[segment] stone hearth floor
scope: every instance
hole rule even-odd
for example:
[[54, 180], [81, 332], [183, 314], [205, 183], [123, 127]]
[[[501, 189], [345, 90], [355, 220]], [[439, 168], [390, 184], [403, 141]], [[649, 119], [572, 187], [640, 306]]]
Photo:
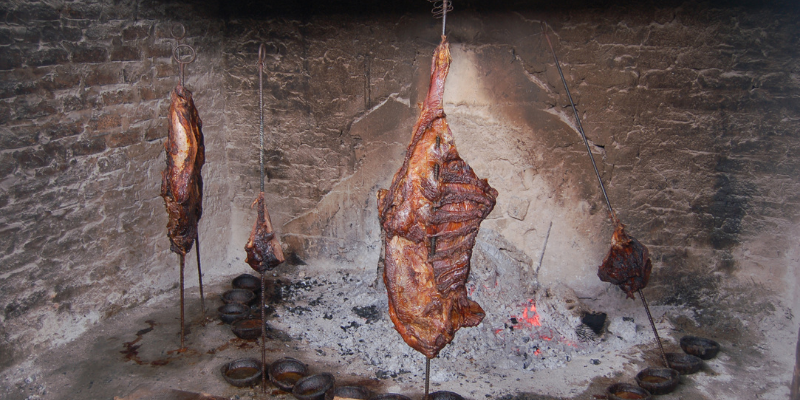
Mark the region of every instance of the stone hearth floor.
[[[203, 323], [196, 287], [186, 289], [187, 353], [175, 353], [179, 345], [179, 290], [174, 290], [141, 306], [120, 313], [96, 325], [77, 340], [47, 352], [0, 373], [0, 398], [11, 400], [34, 399], [115, 399], [126, 400], [149, 399], [268, 399], [293, 400], [292, 396], [269, 385], [264, 395], [259, 388], [238, 388], [228, 385], [221, 376], [220, 369], [223, 364], [239, 358], [260, 358], [259, 344], [235, 338], [229, 327], [217, 320], [217, 308], [223, 304], [218, 295], [230, 288], [229, 282], [206, 286], [207, 320]], [[613, 354], [576, 354], [566, 367], [529, 371], [483, 372], [466, 368], [454, 379], [443, 382], [432, 382], [431, 391], [450, 390], [475, 400], [505, 399], [514, 400], [600, 399], [607, 386], [616, 381], [633, 382], [634, 374], [648, 365], [658, 365], [658, 357], [654, 351], [636, 346]], [[763, 379], [773, 370], [771, 381], [782, 383], [792, 372], [782, 371], [782, 365], [761, 358], [754, 365], [744, 361], [754, 354], [746, 349], [733, 347], [730, 341], [721, 341], [724, 349], [718, 358], [707, 361], [702, 372], [682, 378], [682, 383], [674, 393], [657, 397], [664, 400], [695, 399], [772, 399], [787, 398], [789, 387], [766, 387], [771, 384]], [[308, 364], [311, 373], [332, 372], [338, 385], [361, 384], [378, 393], [402, 393], [416, 400], [423, 397], [422, 371], [407, 372], [404, 376], [378, 376], [366, 367], [360, 374], [352, 363], [337, 361], [335, 354], [322, 355], [297, 338], [286, 341], [267, 340], [267, 362], [287, 356], [299, 359]], [[310, 300], [322, 295], [310, 290], [306, 294]], [[276, 314], [287, 313], [283, 305], [278, 305]], [[406, 346], [399, 339], [396, 346]], [[397, 335], [393, 330], [386, 335]]]

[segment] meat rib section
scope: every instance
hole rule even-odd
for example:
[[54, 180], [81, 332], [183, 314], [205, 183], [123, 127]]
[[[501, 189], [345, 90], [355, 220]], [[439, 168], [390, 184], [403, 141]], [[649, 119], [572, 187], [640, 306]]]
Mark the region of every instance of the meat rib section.
[[264, 192], [260, 192], [258, 197], [250, 207], [257, 205], [258, 211], [258, 216], [255, 222], [245, 249], [247, 255], [246, 262], [256, 271], [263, 273], [274, 268], [285, 260], [280, 243], [274, 232], [266, 205], [264, 196]]
[[451, 61], [448, 41], [444, 37], [434, 53], [430, 86], [421, 114], [413, 129], [413, 135], [402, 166], [393, 178], [390, 189], [378, 191], [378, 208], [380, 221], [385, 234], [385, 257], [384, 280], [388, 293], [389, 314], [397, 330], [408, 345], [430, 358], [434, 358], [453, 338], [457, 329], [478, 325], [485, 315], [480, 305], [468, 298], [465, 286], [470, 270], [470, 261], [475, 240], [480, 224], [492, 210], [496, 201], [497, 191], [489, 186], [486, 180], [479, 179], [458, 153], [442, 107], [445, 81]]
[[197, 237], [197, 226], [202, 213], [203, 182], [201, 172], [205, 159], [204, 140], [202, 130], [202, 122], [194, 105], [191, 92], [179, 84], [172, 92], [169, 113], [168, 137], [165, 143], [166, 161], [167, 167], [162, 173], [161, 195], [164, 199], [168, 217], [168, 234], [173, 252], [184, 255], [190, 250]]
[[626, 294], [628, 298], [634, 299], [633, 293], [645, 287], [648, 283], [652, 267], [648, 249], [633, 237], [627, 235], [621, 222], [615, 219], [615, 230], [612, 237], [612, 247], [599, 268], [598, 276], [602, 281], [611, 283], [620, 287]]

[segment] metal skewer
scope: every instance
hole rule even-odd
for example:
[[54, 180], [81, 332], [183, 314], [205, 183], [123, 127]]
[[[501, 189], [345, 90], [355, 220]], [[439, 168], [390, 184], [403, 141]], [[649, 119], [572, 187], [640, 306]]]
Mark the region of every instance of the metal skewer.
[[659, 336], [652, 317], [646, 300], [644, 295], [641, 289], [639, 289], [638, 293], [646, 311], [648, 319], [650, 323], [656, 338], [665, 367], [670, 368], [670, 367]]
[[[265, 184], [264, 169], [264, 127], [263, 104], [263, 71], [266, 52], [265, 46], [263, 43], [259, 46], [258, 57], [259, 85], [259, 100], [260, 120], [259, 139], [260, 147], [259, 151], [260, 171], [260, 192], [263, 193]], [[266, 278], [264, 272], [261, 270], [261, 292], [260, 297], [261, 331], [261, 344], [262, 392], [266, 393], [267, 388], [266, 381], [266, 353], [265, 304], [265, 296]]]
[[542, 24], [543, 33], [547, 41], [553, 55], [555, 62], [557, 68], [576, 119], [577, 126], [587, 150], [590, 159], [602, 191], [612, 222], [616, 224], [616, 218], [608, 197], [605, 187], [603, 183], [593, 156], [580, 120], [579, 115], [575, 106], [561, 68], [557, 57], [546, 31], [546, 24]]
[[[605, 188], [603, 183], [583, 129], [579, 115], [575, 106], [557, 57], [546, 30], [547, 25], [543, 23], [542, 26], [543, 33], [553, 54], [554, 60], [572, 108], [575, 115], [576, 123], [587, 150], [590, 159], [599, 183], [610, 214], [611, 221], [616, 226], [619, 222], [616, 216], [611, 205]], [[648, 317], [664, 362], [669, 369], [669, 365], [663, 347], [661, 340], [654, 323], [648, 305], [641, 289], [638, 291]]]
[[180, 254], [180, 303], [181, 307], [180, 312], [180, 343], [181, 341], [180, 349], [177, 351], [181, 352], [185, 351], [185, 334], [184, 311], [184, 278], [185, 256], [182, 254]]
[[424, 400], [427, 400], [429, 396], [429, 387], [430, 367], [430, 358], [426, 357], [425, 378], [425, 391]]

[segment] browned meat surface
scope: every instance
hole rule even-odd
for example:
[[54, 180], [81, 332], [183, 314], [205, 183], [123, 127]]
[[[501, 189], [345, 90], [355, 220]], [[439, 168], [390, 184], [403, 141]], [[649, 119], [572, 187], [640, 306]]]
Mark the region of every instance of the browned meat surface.
[[191, 92], [179, 85], [172, 91], [169, 112], [168, 136], [165, 143], [166, 161], [167, 167], [162, 173], [161, 195], [164, 199], [169, 218], [167, 228], [173, 252], [184, 255], [191, 249], [193, 241], [197, 238], [197, 225], [202, 213], [203, 183], [201, 173], [205, 158], [204, 140], [202, 130], [202, 122], [194, 105]]
[[484, 317], [483, 308], [467, 297], [465, 284], [469, 274], [472, 251], [479, 226], [495, 205], [497, 191], [489, 186], [486, 180], [479, 179], [458, 153], [442, 107], [445, 80], [450, 64], [449, 44], [444, 37], [434, 53], [430, 86], [420, 117], [413, 128], [413, 135], [402, 166], [393, 178], [390, 189], [378, 191], [379, 218], [386, 235], [384, 281], [388, 290], [390, 318], [406, 343], [429, 358], [435, 357], [453, 338], [458, 328], [478, 325]]
[[264, 197], [264, 192], [260, 192], [259, 197], [255, 200], [251, 206], [257, 205], [258, 209], [258, 215], [245, 248], [247, 256], [246, 261], [253, 269], [261, 273], [274, 268], [284, 261], [284, 256], [278, 239], [274, 233], [269, 214], [266, 205]]
[[648, 249], [633, 237], [628, 236], [625, 232], [623, 224], [617, 220], [615, 230], [612, 237], [612, 247], [599, 268], [598, 275], [601, 280], [618, 286], [626, 293], [628, 298], [634, 299], [633, 293], [645, 287], [648, 283], [652, 267]]

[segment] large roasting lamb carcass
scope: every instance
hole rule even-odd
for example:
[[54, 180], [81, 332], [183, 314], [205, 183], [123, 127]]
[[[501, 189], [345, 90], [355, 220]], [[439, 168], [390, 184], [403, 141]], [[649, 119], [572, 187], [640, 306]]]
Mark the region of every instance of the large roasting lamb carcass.
[[465, 286], [470, 270], [470, 261], [479, 225], [493, 209], [498, 192], [489, 186], [486, 180], [479, 179], [458, 153], [443, 110], [444, 85], [451, 61], [448, 41], [443, 35], [441, 44], [436, 48], [433, 59], [430, 86], [402, 166], [394, 176], [390, 188], [378, 191], [378, 208], [380, 221], [385, 234], [385, 257], [384, 280], [388, 293], [389, 314], [397, 330], [408, 345], [430, 358], [434, 358], [453, 338], [457, 329], [479, 325], [485, 315], [481, 306], [468, 298]]
[[205, 159], [204, 140], [202, 130], [202, 122], [194, 105], [191, 92], [180, 84], [172, 91], [169, 112], [168, 136], [165, 143], [166, 161], [167, 167], [162, 173], [161, 195], [164, 199], [168, 217], [168, 236], [171, 242], [171, 250], [183, 257], [191, 248], [198, 235], [198, 222], [202, 215], [203, 182], [201, 172]]
[[637, 240], [625, 233], [624, 226], [618, 219], [614, 218], [615, 228], [612, 238], [612, 246], [599, 269], [598, 276], [602, 281], [611, 283], [621, 288], [626, 294], [628, 298], [634, 299], [634, 292], [644, 288], [648, 283], [652, 267], [648, 249]]

